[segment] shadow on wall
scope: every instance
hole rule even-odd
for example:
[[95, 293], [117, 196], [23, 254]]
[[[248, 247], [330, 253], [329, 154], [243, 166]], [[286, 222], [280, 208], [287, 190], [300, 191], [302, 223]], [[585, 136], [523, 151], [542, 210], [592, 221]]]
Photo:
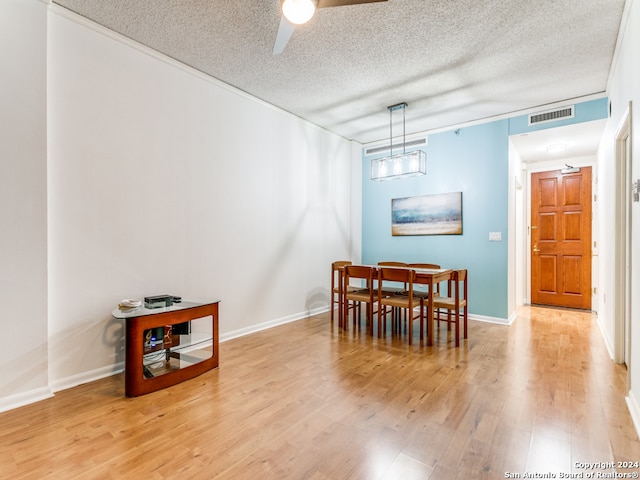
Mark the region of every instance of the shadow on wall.
[[103, 344], [113, 347], [114, 351], [114, 359], [116, 364], [124, 363], [125, 359], [125, 350], [126, 346], [125, 341], [125, 321], [111, 317], [107, 322], [103, 332]]
[[312, 289], [307, 295], [305, 303], [305, 307], [308, 312], [315, 312], [321, 309], [326, 309], [330, 304], [330, 293], [328, 288], [319, 288]]
[[[57, 373], [57, 378], [49, 378], [49, 383], [54, 391], [69, 388], [113, 374], [124, 364], [125, 356], [125, 325], [123, 320], [118, 320], [110, 315], [93, 320], [89, 319], [84, 323], [73, 325], [49, 337], [49, 370]], [[100, 355], [100, 352], [110, 352], [114, 353]], [[65, 374], [71, 370], [71, 375]]]
[[[9, 362], [3, 366], [3, 380], [0, 388], [10, 395], [28, 393], [23, 391], [24, 385], [29, 381], [26, 379], [36, 378], [43, 375], [43, 372], [47, 372], [47, 361], [45, 360], [34, 364], [32, 359], [42, 357], [44, 353], [47, 349], [46, 344], [42, 346], [25, 352], [20, 355], [11, 358]], [[25, 365], [31, 365], [31, 369], [25, 370]], [[14, 378], [11, 374], [11, 372], [18, 372]]]

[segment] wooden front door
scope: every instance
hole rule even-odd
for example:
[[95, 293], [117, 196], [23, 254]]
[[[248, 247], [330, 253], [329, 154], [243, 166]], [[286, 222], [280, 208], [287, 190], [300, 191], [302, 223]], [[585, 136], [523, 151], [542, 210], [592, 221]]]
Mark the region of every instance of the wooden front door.
[[591, 309], [591, 233], [592, 229], [591, 206], [591, 167], [582, 167], [578, 172], [564, 174], [559, 170], [532, 174], [531, 209], [531, 303], [585, 309]]

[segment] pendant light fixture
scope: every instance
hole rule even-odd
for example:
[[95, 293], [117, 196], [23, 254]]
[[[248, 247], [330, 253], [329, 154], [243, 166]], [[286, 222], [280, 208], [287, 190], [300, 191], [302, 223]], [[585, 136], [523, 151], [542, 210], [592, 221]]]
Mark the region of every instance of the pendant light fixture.
[[[424, 151], [420, 150], [414, 150], [408, 153], [406, 151], [405, 111], [408, 105], [404, 102], [387, 107], [390, 113], [390, 155], [386, 157], [371, 160], [371, 179], [377, 181], [422, 175], [426, 175], [426, 155]], [[403, 114], [403, 127], [402, 154], [393, 155], [393, 111], [402, 110]]]

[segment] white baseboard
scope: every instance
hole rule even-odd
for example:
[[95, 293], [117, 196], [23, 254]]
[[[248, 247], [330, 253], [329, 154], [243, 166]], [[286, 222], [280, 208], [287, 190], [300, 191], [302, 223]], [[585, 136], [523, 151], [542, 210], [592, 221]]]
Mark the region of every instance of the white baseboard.
[[632, 391], [630, 391], [625, 399], [636, 430], [636, 433], [640, 439], [640, 407], [638, 403], [637, 399]]
[[608, 353], [611, 360], [615, 360], [614, 350], [609, 338], [607, 334], [605, 326], [602, 321], [602, 317], [598, 315], [596, 318], [596, 323], [600, 331], [601, 336], [605, 344], [605, 347]]
[[101, 379], [113, 375], [120, 373], [124, 371], [124, 362], [119, 362], [119, 363], [109, 366], [82, 373], [54, 381], [50, 383], [50, 387], [53, 392], [56, 392]]
[[54, 395], [52, 391], [49, 387], [43, 387], [38, 389], [32, 390], [22, 393], [0, 398], [0, 412], [2, 412], [10, 410], [53, 397]]
[[221, 343], [233, 339], [281, 325], [304, 319], [310, 316], [329, 311], [329, 305], [321, 307], [280, 318], [236, 330], [220, 335], [219, 342]]
[[[300, 320], [317, 314], [326, 312], [330, 310], [329, 306], [322, 307], [273, 320], [265, 322], [229, 332], [221, 335], [219, 339], [220, 343], [239, 337], [271, 328], [280, 325]], [[510, 325], [515, 318], [515, 314], [513, 319], [508, 319], [478, 315], [469, 314], [469, 320], [472, 320], [489, 323], [505, 325]]]
[[479, 321], [481, 322], [497, 324], [504, 325], [511, 325], [515, 319], [515, 315], [512, 316], [513, 318], [506, 319], [504, 318], [484, 316], [483, 315], [469, 314], [469, 320]]

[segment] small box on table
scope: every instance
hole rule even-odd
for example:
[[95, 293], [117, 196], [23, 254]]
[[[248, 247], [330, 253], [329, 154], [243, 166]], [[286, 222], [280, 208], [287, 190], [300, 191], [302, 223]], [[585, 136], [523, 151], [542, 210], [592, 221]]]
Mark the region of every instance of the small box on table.
[[171, 295], [157, 295], [155, 296], [144, 297], [144, 301], [145, 307], [149, 309], [168, 307], [173, 304], [174, 297]]

